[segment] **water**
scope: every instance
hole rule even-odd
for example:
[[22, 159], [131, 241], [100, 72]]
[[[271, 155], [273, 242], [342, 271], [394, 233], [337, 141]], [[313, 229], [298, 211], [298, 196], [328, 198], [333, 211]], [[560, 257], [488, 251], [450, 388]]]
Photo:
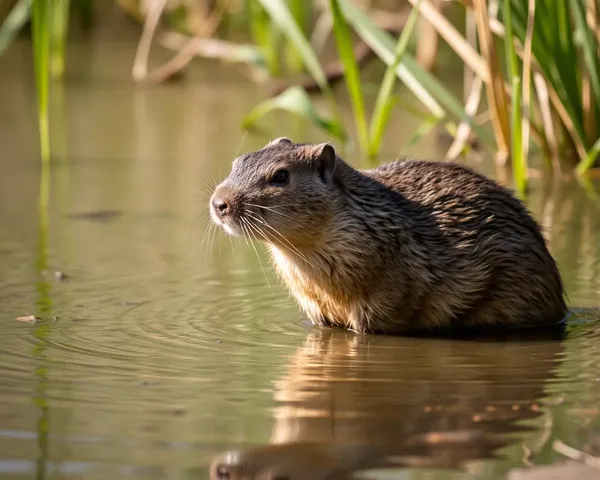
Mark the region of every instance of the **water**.
[[[55, 86], [52, 123], [55, 159], [50, 175], [50, 205], [47, 223], [38, 210], [39, 171], [33, 87], [27, 45], [16, 45], [0, 61], [0, 341], [0, 476], [4, 479], [209, 478], [209, 465], [220, 466], [233, 478], [288, 479], [348, 478], [360, 469], [367, 478], [502, 478], [509, 469], [529, 463], [548, 464], [565, 458], [552, 449], [555, 440], [600, 456], [600, 312], [600, 218], [598, 201], [572, 181], [534, 180], [528, 206], [543, 225], [566, 282], [570, 305], [577, 307], [566, 339], [475, 341], [357, 336], [347, 332], [309, 327], [275, 276], [263, 251], [218, 233], [207, 236], [207, 198], [213, 183], [225, 175], [236, 152], [259, 148], [271, 138], [282, 135], [320, 142], [321, 134], [284, 114], [263, 121], [265, 132], [245, 136], [239, 128], [240, 119], [261, 97], [261, 92], [227, 68], [200, 61], [183, 83], [134, 88], [128, 78], [134, 43], [73, 44], [66, 86]], [[415, 120], [398, 115], [385, 142], [391, 156], [399, 150], [416, 126]], [[425, 156], [441, 155], [434, 141], [424, 141], [415, 151]], [[39, 315], [38, 324], [15, 320], [24, 315]], [[495, 175], [489, 163], [473, 164], [485, 173]]]

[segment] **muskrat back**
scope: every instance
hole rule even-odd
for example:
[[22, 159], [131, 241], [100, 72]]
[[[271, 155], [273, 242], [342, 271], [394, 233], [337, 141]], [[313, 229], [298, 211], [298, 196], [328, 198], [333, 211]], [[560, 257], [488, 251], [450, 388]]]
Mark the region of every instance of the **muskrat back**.
[[211, 217], [230, 234], [250, 237], [267, 243], [278, 272], [314, 324], [340, 326], [360, 332], [393, 333], [458, 326], [517, 326], [556, 323], [563, 319], [567, 311], [560, 274], [537, 224], [520, 201], [494, 181], [458, 164], [415, 160], [398, 160], [370, 170], [356, 170], [341, 159], [330, 144], [298, 144], [281, 137], [258, 151], [246, 154], [236, 159], [229, 177], [216, 188], [210, 203]]

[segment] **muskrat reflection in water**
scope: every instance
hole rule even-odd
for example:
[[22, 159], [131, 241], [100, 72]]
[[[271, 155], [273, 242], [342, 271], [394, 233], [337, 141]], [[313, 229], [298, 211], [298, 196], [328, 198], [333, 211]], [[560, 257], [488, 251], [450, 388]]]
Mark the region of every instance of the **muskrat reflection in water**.
[[497, 450], [515, 440], [515, 434], [528, 432], [516, 421], [539, 417], [547, 383], [551, 380], [563, 349], [562, 342], [552, 338], [541, 341], [484, 341], [457, 341], [379, 336], [358, 336], [339, 330], [319, 329], [310, 333], [305, 343], [291, 359], [285, 375], [276, 382], [274, 425], [270, 444], [226, 453], [213, 460], [210, 478], [221, 480], [296, 480], [349, 479], [362, 470], [424, 466], [429, 467], [459, 468], [470, 460], [493, 458]]
[[245, 154], [235, 160], [230, 174], [215, 190], [210, 202], [212, 219], [230, 234], [254, 238], [267, 243], [278, 272], [314, 324], [340, 326], [359, 332], [384, 333], [403, 333], [415, 329], [433, 330], [448, 327], [543, 325], [560, 322], [566, 313], [561, 277], [537, 224], [520, 201], [495, 182], [465, 167], [453, 163], [405, 160], [384, 164], [372, 170], [356, 170], [340, 158], [330, 144], [315, 145], [294, 143], [286, 138], [279, 138], [258, 151]]

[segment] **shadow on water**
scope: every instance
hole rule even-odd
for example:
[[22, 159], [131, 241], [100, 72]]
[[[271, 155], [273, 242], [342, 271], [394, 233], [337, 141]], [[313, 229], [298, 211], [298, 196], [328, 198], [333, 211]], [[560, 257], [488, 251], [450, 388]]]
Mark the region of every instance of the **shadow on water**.
[[346, 479], [363, 470], [417, 467], [459, 468], [469, 461], [496, 457], [498, 450], [514, 441], [514, 436], [532, 431], [523, 421], [536, 419], [543, 414], [547, 386], [553, 379], [564, 351], [564, 344], [555, 338], [524, 341], [460, 341], [360, 336], [335, 330], [317, 330], [312, 332], [288, 363], [286, 374], [276, 382], [274, 424], [270, 445], [228, 452], [214, 459], [211, 469], [211, 479], [251, 479]]

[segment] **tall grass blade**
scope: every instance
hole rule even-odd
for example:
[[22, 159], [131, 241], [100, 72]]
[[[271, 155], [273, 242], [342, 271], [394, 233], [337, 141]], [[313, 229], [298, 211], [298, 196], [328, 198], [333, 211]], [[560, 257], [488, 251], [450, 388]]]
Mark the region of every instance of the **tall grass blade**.
[[[526, 178], [526, 174], [529, 149], [531, 118], [531, 113], [530, 109], [531, 103], [531, 75], [532, 53], [532, 47], [534, 32], [534, 25], [536, 9], [535, 10], [536, 0], [529, 0], [528, 5], [528, 17], [523, 61], [522, 102], [522, 113], [521, 126], [522, 144], [521, 146], [522, 152], [518, 159], [522, 162], [513, 166], [514, 169], [518, 168], [522, 171], [518, 174], [519, 178]], [[516, 53], [513, 53], [516, 58]]]
[[49, 8], [49, 2], [37, 0], [33, 2], [31, 19], [32, 23], [33, 51], [34, 67], [38, 104], [39, 132], [42, 163], [47, 163], [50, 159], [49, 124], [48, 111], [49, 81], [50, 72], [49, 67], [50, 45], [49, 17], [50, 13]]
[[258, 105], [244, 118], [242, 126], [248, 129], [252, 128], [262, 117], [275, 110], [284, 110], [306, 119], [327, 133], [341, 140], [345, 140], [346, 138], [342, 125], [335, 120], [327, 117], [318, 113], [311, 100], [307, 92], [302, 87], [294, 86], [289, 88], [276, 97], [267, 100]]
[[504, 81], [489, 24], [489, 18], [487, 4], [487, 0], [474, 0], [474, 7], [480, 47], [489, 69], [490, 82], [487, 85], [486, 91], [491, 115], [491, 120], [498, 148], [497, 158], [502, 164], [507, 159], [509, 151], [509, 137], [510, 137], [506, 96], [504, 90]]
[[[536, 9], [540, 11], [536, 16], [532, 46], [532, 54], [546, 83], [541, 87], [546, 89], [551, 108], [557, 115], [565, 131], [571, 138], [579, 158], [586, 158], [587, 152], [583, 140], [585, 136], [582, 120], [582, 108], [578, 83], [579, 69], [563, 67], [572, 63], [572, 59], [577, 57], [568, 5], [568, 0], [536, 1]], [[526, 34], [526, 16], [522, 0], [511, 0], [511, 22], [515, 32], [510, 35], [514, 42], [517, 37], [524, 43]], [[503, 25], [498, 22], [491, 23], [496, 34], [505, 39], [509, 38]], [[524, 57], [523, 49], [516, 49], [519, 56]], [[547, 143], [549, 130], [543, 133]], [[532, 124], [532, 133], [536, 132]], [[550, 152], [552, 146], [548, 143]], [[542, 116], [542, 123], [546, 122]], [[557, 141], [560, 135], [556, 135]]]
[[[594, 103], [595, 99], [591, 88], [589, 74], [585, 69], [582, 69], [582, 103], [584, 119], [584, 131], [588, 140], [592, 142], [596, 135], [596, 118], [597, 108]], [[587, 27], [593, 32], [597, 32], [597, 35], [600, 35], [600, 31], [598, 27], [596, 0], [587, 0], [587, 8], [586, 13]], [[600, 44], [600, 40], [595, 40]]]
[[[386, 32], [377, 27], [364, 13], [350, 2], [346, 0], [339, 0], [343, 12], [345, 17], [365, 43], [370, 47], [384, 63], [389, 66], [394, 61], [394, 42], [393, 37]], [[407, 54], [403, 58], [396, 71], [399, 77], [413, 93], [416, 97], [420, 99], [429, 110], [433, 114], [439, 118], [446, 116], [445, 110], [430, 92], [429, 85], [425, 86], [419, 80], [413, 72], [421, 70], [423, 78], [427, 76], [425, 71], [419, 68], [418, 64]], [[435, 78], [429, 74], [430, 79], [435, 83]]]
[[93, 6], [94, 0], [71, 0], [71, 4], [73, 9], [73, 12], [78, 14], [78, 16], [82, 24], [87, 28], [91, 26], [94, 20], [94, 10]]
[[302, 56], [305, 67], [312, 76], [329, 102], [336, 123], [341, 125], [340, 117], [335, 99], [326, 75], [317, 57], [308, 40], [294, 19], [284, 0], [257, 0], [269, 14], [272, 20], [277, 24], [288, 40], [294, 44], [297, 50]]
[[522, 125], [521, 85], [520, 76], [519, 61], [513, 44], [512, 15], [510, 0], [503, 0], [503, 14], [505, 25], [505, 49], [506, 59], [508, 66], [507, 70], [511, 79], [511, 119], [510, 126], [512, 159], [513, 173], [516, 191], [521, 195], [524, 195], [526, 179], [526, 169], [523, 148]]
[[[293, 17], [303, 33], [305, 37], [308, 37], [308, 32], [312, 16], [313, 2], [304, 0], [287, 0], [291, 13]], [[298, 73], [304, 71], [304, 62], [301, 54], [293, 43], [288, 41], [284, 43], [285, 56], [288, 68], [290, 68], [292, 72]]]
[[[444, 86], [441, 82], [428, 72], [421, 68], [412, 56], [406, 52], [396, 70], [398, 77], [427, 108], [433, 115], [441, 119], [447, 116], [447, 112], [459, 119], [465, 119], [479, 135], [482, 140], [488, 143], [492, 142], [488, 132], [478, 126], [466, 115], [461, 101]], [[347, 0], [338, 0], [345, 17], [365, 43], [370, 46], [380, 59], [388, 66], [394, 62], [395, 43], [393, 37], [378, 27], [359, 9]]]
[[523, 140], [522, 136], [521, 119], [522, 110], [521, 106], [521, 82], [519, 76], [513, 76], [511, 84], [512, 95], [511, 98], [511, 119], [512, 129], [511, 133], [512, 153], [512, 163], [515, 188], [520, 196], [524, 196], [526, 185], [526, 166], [522, 148]]
[[545, 134], [545, 139], [547, 143], [551, 161], [552, 168], [557, 172], [561, 171], [558, 146], [558, 141], [555, 130], [552, 115], [548, 90], [545, 79], [541, 73], [535, 71], [533, 78], [541, 116], [543, 129]]
[[[470, 134], [471, 132], [471, 128], [466, 122], [462, 121], [459, 125], [457, 129], [454, 141], [446, 153], [445, 160], [452, 161], [456, 159], [464, 150]], [[483, 80], [479, 77], [474, 77], [471, 83], [471, 90], [468, 94], [465, 106], [465, 111], [473, 118], [476, 114], [480, 104], [482, 89], [483, 91]]]
[[600, 99], [600, 60], [598, 57], [598, 46], [595, 41], [595, 33], [588, 26], [586, 19], [586, 15], [583, 0], [572, 0], [570, 2], [577, 27], [577, 34], [581, 40], [581, 45], [589, 75], [592, 89], [597, 99]]
[[404, 149], [406, 150], [420, 142], [423, 138], [431, 133], [436, 126], [440, 124], [444, 120], [434, 116], [430, 116], [423, 120], [419, 126], [404, 145]]
[[600, 153], [600, 138], [594, 143], [594, 144], [589, 151], [587, 155], [578, 165], [576, 169], [577, 174], [581, 176], [585, 174], [590, 169], [594, 166], [595, 162], [598, 157]]
[[314, 50], [317, 54], [322, 53], [333, 28], [333, 23], [331, 14], [329, 9], [323, 9], [316, 21], [310, 38], [310, 42]]
[[354, 55], [352, 41], [346, 20], [342, 14], [337, 0], [330, 0], [330, 6], [333, 18], [333, 29], [339, 56], [344, 66], [344, 76], [352, 104], [360, 150], [365, 153], [369, 150], [369, 137], [361, 82], [358, 64]]
[[52, 77], [59, 78], [63, 76], [65, 67], [65, 55], [68, 32], [69, 12], [70, 7], [69, 0], [50, 0], [51, 9], [50, 16], [51, 21], [50, 40], [50, 73]]
[[19, 0], [13, 7], [0, 27], [0, 56], [10, 44], [25, 24], [29, 18], [32, 0]]
[[[417, 61], [425, 70], [430, 71], [434, 70], [439, 56], [440, 34], [434, 25], [422, 15], [417, 21], [415, 55]], [[441, 9], [443, 0], [432, 0], [432, 6], [437, 10]]]
[[[568, 121], [562, 119], [575, 143], [581, 143], [579, 150], [585, 151], [585, 135], [582, 118], [583, 112], [579, 90], [578, 68], [563, 68], [571, 63], [580, 56], [574, 40], [573, 22], [570, 13], [569, 3], [572, 0], [556, 0], [554, 11], [557, 15], [552, 15], [552, 11], [538, 15], [539, 20], [536, 24], [542, 27], [547, 23], [543, 19], [556, 17], [555, 30], [547, 35], [540, 53], [535, 53], [538, 63], [545, 73], [569, 117]], [[547, 1], [539, 6], [546, 5]]]
[[135, 55], [132, 71], [132, 76], [134, 80], [140, 82], [146, 79], [148, 72], [148, 59], [153, 38], [163, 12], [167, 4], [167, 0], [156, 0], [150, 3], [144, 22], [144, 25]]
[[416, 25], [419, 13], [419, 5], [422, 0], [418, 0], [417, 5], [413, 7], [400, 36], [395, 51], [394, 60], [388, 67], [385, 73], [379, 90], [371, 120], [369, 136], [369, 156], [376, 156], [379, 152], [384, 130], [389, 118], [392, 108], [391, 98], [393, 93], [396, 77], [396, 70], [402, 59]]
[[425, 19], [433, 25], [436, 30], [446, 41], [463, 61], [470, 68], [487, 83], [489, 80], [489, 71], [484, 60], [462, 35], [458, 31], [452, 24], [429, 0], [409, 0], [414, 8], [418, 6], [418, 9]]
[[255, 0], [249, 0], [250, 22], [250, 28], [254, 42], [261, 50], [266, 62], [266, 66], [270, 75], [277, 76], [280, 72], [280, 68], [278, 43], [274, 41], [274, 27], [271, 22], [269, 16], [260, 3]]
[[284, 0], [257, 0], [269, 14], [271, 18], [285, 34], [291, 42], [293, 42], [300, 53], [308, 70], [314, 78], [324, 94], [332, 96], [331, 90], [325, 73], [309, 42], [296, 22]]
[[508, 64], [507, 66], [507, 70], [512, 78], [520, 76], [519, 69], [519, 62], [514, 45], [513, 40], [514, 37], [512, 25], [512, 19], [511, 4], [510, 0], [503, 0], [503, 14], [505, 26], [505, 32], [504, 41], [506, 60]]

